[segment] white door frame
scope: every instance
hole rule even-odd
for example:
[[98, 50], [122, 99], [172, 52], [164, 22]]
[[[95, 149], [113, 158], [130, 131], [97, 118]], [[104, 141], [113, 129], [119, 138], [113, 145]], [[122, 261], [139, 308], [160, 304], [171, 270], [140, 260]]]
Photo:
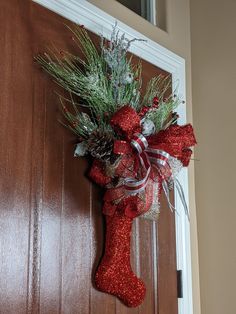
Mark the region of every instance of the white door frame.
[[[103, 34], [103, 36], [109, 38], [113, 27], [116, 21], [118, 22], [118, 28], [122, 33], [126, 33], [127, 38], [141, 38], [147, 40], [146, 42], [135, 41], [131, 47], [130, 51], [136, 55], [158, 67], [172, 74], [173, 82], [173, 90], [178, 89], [178, 94], [184, 99], [186, 99], [186, 85], [185, 60], [177, 55], [128, 26], [85, 0], [32, 0], [38, 3], [52, 11], [76, 23], [83, 24], [89, 30], [97, 34]], [[179, 314], [193, 314], [192, 293], [191, 249], [190, 246], [190, 225], [183, 209], [182, 204], [177, 193], [175, 193], [175, 202], [178, 213], [176, 215], [176, 235], [177, 257], [177, 268], [182, 270], [183, 280], [183, 298], [178, 300]], [[179, 175], [179, 180], [183, 187], [188, 205], [189, 204], [188, 181], [188, 169], [184, 168]], [[180, 117], [180, 124], [186, 124], [186, 105], [181, 104], [178, 109]]]

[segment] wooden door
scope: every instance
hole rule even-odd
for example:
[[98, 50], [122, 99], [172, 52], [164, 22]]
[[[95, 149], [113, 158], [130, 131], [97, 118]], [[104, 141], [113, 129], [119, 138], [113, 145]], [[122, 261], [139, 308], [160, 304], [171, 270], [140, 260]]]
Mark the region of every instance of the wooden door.
[[[102, 253], [104, 241], [104, 230], [101, 209], [102, 192], [86, 178], [87, 160], [72, 157], [76, 139], [58, 123], [59, 114], [57, 97], [54, 91], [59, 87], [32, 61], [35, 55], [53, 43], [57, 46], [71, 51], [75, 50], [70, 34], [63, 24], [69, 22], [29, 0], [0, 0], [1, 47], [0, 82], [0, 214], [0, 314], [40, 313], [45, 314], [114, 314], [136, 313], [147, 314], [177, 314], [177, 294], [174, 215], [168, 209], [163, 198], [159, 224], [136, 218], [133, 228], [132, 262], [133, 268], [146, 283], [147, 291], [145, 302], [136, 309], [127, 308], [115, 298], [97, 291], [93, 285], [93, 275]], [[143, 79], [145, 84], [149, 78], [161, 72], [161, 70], [143, 61]]]

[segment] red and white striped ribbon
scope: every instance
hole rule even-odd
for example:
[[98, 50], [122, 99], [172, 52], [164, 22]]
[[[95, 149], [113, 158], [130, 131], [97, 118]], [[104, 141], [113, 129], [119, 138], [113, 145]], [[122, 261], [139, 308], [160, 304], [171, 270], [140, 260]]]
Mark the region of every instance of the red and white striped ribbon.
[[148, 143], [145, 137], [141, 133], [136, 133], [133, 138], [131, 142], [131, 146], [135, 149], [139, 155], [140, 162], [145, 173], [144, 179], [139, 180], [132, 178], [126, 178], [124, 185], [126, 193], [129, 195], [138, 193], [146, 188], [150, 174], [151, 168], [151, 163], [152, 163], [160, 167], [164, 167], [168, 166], [169, 168], [168, 160], [170, 156], [168, 153], [162, 150], [151, 148], [148, 147]]
[[[162, 179], [161, 183], [168, 202], [169, 206], [172, 210], [176, 211], [174, 205], [172, 205], [169, 194], [169, 190], [168, 185], [166, 180], [170, 177], [172, 178], [176, 189], [182, 202], [184, 209], [188, 218], [189, 218], [189, 212], [187, 204], [185, 198], [182, 186], [177, 179], [172, 177], [172, 176], [172, 170], [169, 163], [170, 154], [162, 150], [149, 147], [146, 138], [142, 134], [136, 133], [133, 138], [131, 142], [132, 147], [136, 149], [136, 150], [139, 155], [140, 162], [145, 173], [144, 179], [139, 180], [132, 178], [126, 178], [125, 180], [124, 187], [126, 195], [136, 194], [142, 191], [146, 188], [150, 174], [152, 164], [156, 167]], [[167, 170], [168, 176], [164, 175], [165, 171], [161, 170]]]

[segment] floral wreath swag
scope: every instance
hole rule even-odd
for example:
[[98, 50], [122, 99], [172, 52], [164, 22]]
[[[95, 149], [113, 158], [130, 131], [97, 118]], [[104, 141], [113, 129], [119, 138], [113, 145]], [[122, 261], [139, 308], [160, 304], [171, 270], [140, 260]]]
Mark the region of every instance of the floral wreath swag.
[[[132, 42], [140, 39], [128, 40], [124, 34], [120, 34], [115, 24], [109, 41], [101, 37], [100, 45], [98, 49], [83, 26], [76, 25], [69, 30], [73, 33], [72, 40], [77, 44], [83, 58], [65, 51], [46, 53], [35, 57], [39, 63], [70, 95], [69, 99], [59, 96], [62, 107], [62, 112], [67, 122], [63, 124], [76, 134], [78, 141], [74, 155], [79, 157], [89, 155], [93, 157], [93, 162], [88, 176], [96, 183], [105, 188], [103, 212], [106, 218], [106, 239], [104, 255], [97, 269], [95, 276], [95, 283], [98, 290], [117, 296], [124, 304], [130, 307], [136, 307], [144, 301], [146, 288], [144, 282], [134, 274], [130, 264], [130, 245], [131, 231], [133, 219], [139, 216], [148, 219], [157, 220], [159, 213], [159, 204], [160, 194], [164, 192], [171, 210], [176, 210], [169, 199], [169, 191], [174, 187], [179, 194], [188, 217], [189, 215], [182, 188], [176, 176], [182, 168], [188, 166], [192, 152], [190, 148], [196, 144], [194, 133], [191, 125], [177, 125], [178, 116], [175, 110], [182, 101], [174, 94], [168, 95], [171, 88], [171, 79], [162, 75], [152, 78], [147, 85], [146, 92], [141, 96], [141, 63], [133, 65], [127, 54]], [[78, 96], [79, 103], [76, 102], [74, 96]]]

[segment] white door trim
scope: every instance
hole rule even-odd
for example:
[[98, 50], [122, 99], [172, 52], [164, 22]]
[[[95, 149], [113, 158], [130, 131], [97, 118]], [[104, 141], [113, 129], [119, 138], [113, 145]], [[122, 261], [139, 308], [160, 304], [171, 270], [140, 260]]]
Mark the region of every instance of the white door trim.
[[[126, 33], [127, 38], [141, 38], [147, 40], [147, 42], [135, 41], [131, 47], [130, 51], [160, 68], [172, 74], [173, 80], [173, 89], [178, 88], [178, 94], [184, 99], [186, 99], [186, 87], [185, 60], [179, 56], [146, 37], [142, 34], [108, 14], [85, 0], [32, 0], [38, 3], [52, 11], [72, 21], [83, 25], [89, 30], [97, 34], [103, 34], [104, 37], [109, 37], [111, 33], [113, 24], [118, 21], [118, 28], [121, 32]], [[178, 303], [179, 309], [179, 314], [193, 314], [192, 293], [192, 282], [191, 259], [190, 236], [190, 225], [183, 209], [182, 204], [176, 192], [176, 207], [178, 211], [176, 215], [176, 234], [177, 256], [177, 267], [183, 271], [183, 299], [179, 299]], [[188, 180], [188, 169], [183, 169], [179, 176], [179, 180], [184, 189], [187, 202], [189, 205]], [[186, 105], [180, 105], [178, 111], [180, 115], [180, 124], [186, 123]]]

